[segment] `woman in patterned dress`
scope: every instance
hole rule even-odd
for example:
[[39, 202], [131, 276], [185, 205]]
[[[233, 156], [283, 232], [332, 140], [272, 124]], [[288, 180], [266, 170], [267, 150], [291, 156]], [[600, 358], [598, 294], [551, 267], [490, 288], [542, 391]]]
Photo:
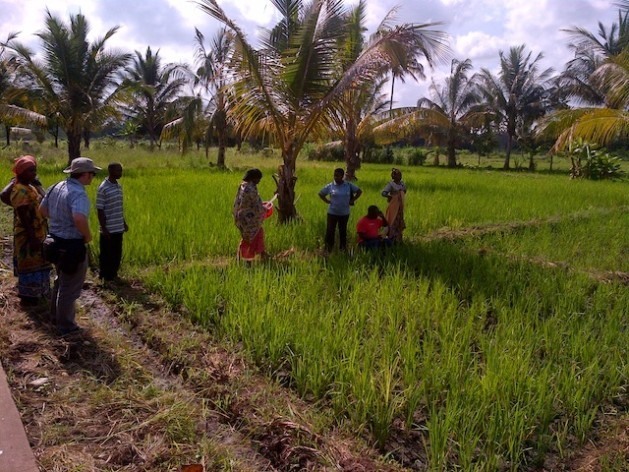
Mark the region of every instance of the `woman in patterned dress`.
[[18, 278], [18, 294], [23, 305], [33, 305], [38, 303], [39, 299], [47, 299], [50, 295], [50, 280], [51, 264], [43, 259], [42, 248], [42, 243], [48, 233], [47, 221], [39, 211], [39, 204], [42, 198], [42, 194], [34, 183], [36, 179], [37, 165], [35, 158], [31, 156], [23, 156], [16, 160], [13, 169], [16, 178], [11, 193], [10, 199], [11, 205], [14, 209], [14, 264], [15, 272]]
[[241, 239], [238, 250], [238, 259], [250, 262], [254, 260], [257, 255], [266, 256], [264, 240], [264, 231], [262, 225], [264, 219], [267, 211], [258, 193], [257, 185], [263, 176], [259, 169], [251, 169], [246, 172], [240, 185], [236, 196], [233, 208], [233, 214], [236, 225], [241, 235]]
[[406, 192], [406, 186], [402, 179], [402, 174], [399, 169], [393, 168], [391, 174], [392, 180], [386, 185], [381, 194], [388, 199], [388, 205], [386, 211], [386, 218], [389, 225], [389, 230], [388, 235], [389, 239], [396, 243], [401, 243], [405, 227], [404, 214], [404, 204]]

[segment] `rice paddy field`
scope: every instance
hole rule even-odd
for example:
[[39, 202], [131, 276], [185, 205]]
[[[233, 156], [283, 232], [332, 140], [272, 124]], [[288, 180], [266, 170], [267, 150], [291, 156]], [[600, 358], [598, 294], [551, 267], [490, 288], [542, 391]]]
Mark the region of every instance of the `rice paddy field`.
[[[273, 218], [266, 221], [267, 249], [274, 257], [249, 268], [235, 261], [239, 237], [230, 213], [237, 186], [246, 167], [260, 167], [264, 175], [259, 187], [263, 200], [272, 197], [278, 156], [228, 154], [229, 172], [215, 169], [200, 155], [103, 148], [83, 152], [102, 166], [114, 160], [124, 163], [125, 214], [131, 230], [125, 237], [123, 270], [227, 342], [241, 344], [259, 368], [309, 401], [318, 403], [334, 423], [350, 427], [385, 451], [392, 437], [403, 437], [407, 448], [420, 451], [430, 470], [513, 470], [540, 465], [550, 450], [561, 455], [568, 445], [587, 441], [603, 415], [626, 414], [629, 371], [629, 182], [570, 181], [567, 175], [430, 167], [401, 167], [408, 187], [405, 244], [384, 253], [321, 254], [327, 209], [316, 193], [331, 180], [334, 163], [298, 162], [297, 205], [301, 220], [282, 227]], [[390, 166], [367, 164], [357, 173], [363, 194], [352, 210], [350, 230], [371, 204], [387, 206], [380, 193], [389, 178]], [[40, 176], [46, 187], [60, 180], [64, 159], [51, 152], [41, 159]], [[10, 178], [8, 152], [2, 151], [1, 182]], [[93, 200], [99, 177], [89, 190]], [[97, 228], [95, 213], [90, 224]]]

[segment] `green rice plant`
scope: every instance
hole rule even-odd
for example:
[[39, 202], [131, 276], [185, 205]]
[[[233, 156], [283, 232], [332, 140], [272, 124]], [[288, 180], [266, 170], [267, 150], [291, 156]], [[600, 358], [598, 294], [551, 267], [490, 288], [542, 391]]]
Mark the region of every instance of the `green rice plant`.
[[592, 272], [613, 271], [629, 272], [629, 236], [626, 229], [629, 225], [629, 214], [624, 208], [587, 211], [581, 214], [575, 214], [555, 223], [539, 224], [499, 233], [489, 234], [476, 238], [463, 239], [458, 243], [465, 247], [496, 251], [511, 257], [527, 258], [534, 262], [568, 266]]
[[618, 451], [604, 452], [599, 460], [601, 472], [625, 472], [629, 471], [629, 458], [626, 452]]
[[[577, 358], [592, 359], [592, 334], [601, 318], [575, 317], [582, 310], [590, 311], [619, 293], [610, 286], [584, 297], [583, 279], [579, 291], [566, 286], [574, 280], [559, 276], [550, 286], [537, 267], [505, 268], [495, 276], [499, 286], [492, 290], [478, 290], [488, 270], [500, 270], [492, 261], [477, 272], [443, 270], [422, 282], [412, 267], [412, 258], [403, 265], [370, 265], [377, 261], [364, 257], [348, 267], [335, 258], [324, 267], [321, 260], [295, 261], [281, 267], [261, 266], [252, 270], [236, 266], [208, 271], [220, 275], [221, 282], [201, 283], [209, 269], [198, 270], [196, 300], [215, 300], [217, 290], [227, 303], [217, 321], [226, 334], [242, 340], [260, 364], [270, 371], [286, 365], [281, 356], [289, 356], [292, 381], [302, 394], [320, 397], [329, 395], [339, 418], [347, 414], [355, 425], [371, 429], [375, 436], [383, 434], [414, 394], [416, 405], [444, 405], [444, 391], [456, 404], [469, 405], [453, 432], [464, 438], [475, 438], [483, 444], [485, 463], [503, 460], [516, 464], [523, 461], [523, 446], [548, 429], [558, 397], [574, 396], [575, 384], [566, 382], [577, 377], [556, 375], [556, 369]], [[436, 453], [435, 460], [444, 455], [471, 463], [479, 459], [469, 441], [460, 446], [446, 441], [448, 452]], [[476, 294], [465, 306], [435, 275], [460, 288], [456, 275], [466, 279]], [[483, 313], [491, 304], [498, 318], [495, 329], [483, 335]], [[612, 320], [618, 324], [623, 312], [619, 305], [612, 308]], [[567, 409], [589, 413], [588, 401]], [[189, 273], [176, 279], [175, 285], [191, 279]], [[364, 305], [377, 292], [376, 306]], [[586, 378], [584, 384], [600, 385], [599, 381]], [[522, 288], [513, 280], [530, 279]], [[530, 286], [539, 292], [537, 297], [531, 297]], [[244, 295], [237, 285], [250, 287]], [[163, 278], [165, 273], [158, 271], [152, 277]], [[555, 299], [555, 313], [548, 300]], [[609, 343], [621, 347], [617, 338]], [[202, 294], [212, 286], [209, 297]], [[555, 383], [557, 390], [548, 389], [551, 383]], [[322, 283], [322, 271], [327, 270]]]
[[402, 393], [397, 390], [398, 368], [399, 358], [390, 355], [385, 357], [387, 364], [382, 366], [377, 374], [374, 387], [376, 391], [377, 401], [375, 400], [371, 414], [370, 428], [375, 438], [377, 446], [382, 449], [384, 446], [390, 434], [390, 428], [394, 420], [398, 417], [404, 401]]

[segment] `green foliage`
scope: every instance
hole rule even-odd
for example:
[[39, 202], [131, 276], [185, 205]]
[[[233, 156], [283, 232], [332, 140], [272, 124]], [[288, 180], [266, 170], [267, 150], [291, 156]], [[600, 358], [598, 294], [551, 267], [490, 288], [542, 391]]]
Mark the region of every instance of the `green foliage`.
[[389, 164], [393, 164], [395, 161], [395, 155], [393, 149], [389, 146], [385, 147], [377, 148], [371, 148], [365, 151], [363, 158], [363, 162], [368, 163]]
[[425, 163], [427, 156], [427, 149], [414, 146], [408, 146], [410, 147], [396, 148], [395, 151], [395, 158], [394, 160], [396, 165], [421, 166]]
[[594, 180], [611, 179], [620, 179], [624, 177], [625, 173], [622, 169], [620, 158], [598, 149], [593, 148], [592, 144], [580, 139], [576, 139], [571, 145], [569, 151], [569, 155], [571, 162], [570, 176], [574, 179], [579, 178]]
[[342, 142], [332, 142], [305, 149], [308, 160], [314, 161], [333, 162], [344, 162], [345, 152]]
[[620, 157], [612, 156], [608, 153], [598, 153], [592, 158], [587, 160], [583, 172], [584, 177], [594, 180], [605, 179], [613, 179], [624, 178], [625, 174], [621, 169]]

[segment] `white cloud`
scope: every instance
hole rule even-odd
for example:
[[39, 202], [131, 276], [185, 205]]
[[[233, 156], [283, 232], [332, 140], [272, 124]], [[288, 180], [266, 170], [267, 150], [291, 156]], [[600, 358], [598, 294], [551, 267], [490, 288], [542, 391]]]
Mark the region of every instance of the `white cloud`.
[[473, 64], [490, 61], [498, 56], [499, 51], [509, 47], [509, 42], [502, 38], [485, 33], [481, 31], [472, 31], [467, 34], [455, 37], [453, 47], [456, 57], [460, 59], [471, 59]]
[[277, 12], [271, 3], [262, 1], [248, 2], [236, 0], [228, 0], [223, 3], [228, 4], [233, 3], [242, 17], [250, 21], [255, 22], [261, 25], [270, 25], [274, 19], [277, 19]]

